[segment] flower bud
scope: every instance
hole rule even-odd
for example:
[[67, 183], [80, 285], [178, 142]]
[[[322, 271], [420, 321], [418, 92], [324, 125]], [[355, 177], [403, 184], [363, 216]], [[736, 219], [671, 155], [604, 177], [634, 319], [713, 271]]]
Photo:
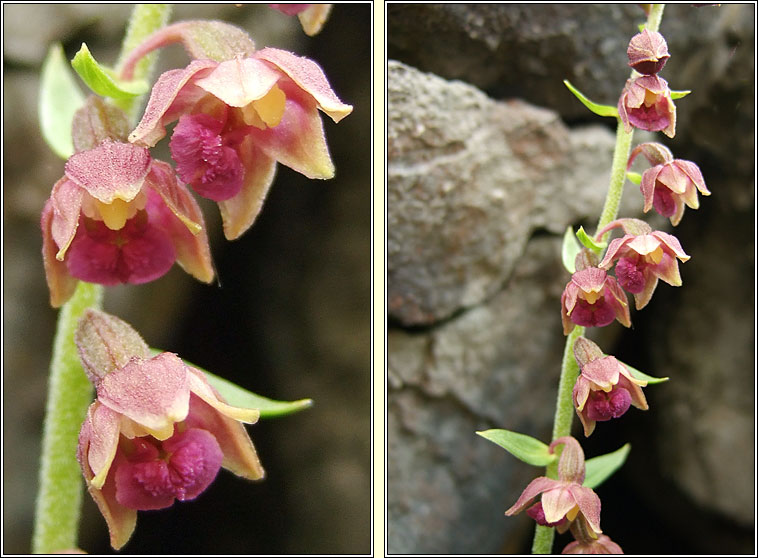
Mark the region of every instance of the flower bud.
[[661, 70], [670, 56], [668, 52], [666, 41], [660, 33], [650, 31], [646, 29], [631, 39], [627, 50], [629, 61], [628, 65], [641, 74], [646, 75], [658, 74]]

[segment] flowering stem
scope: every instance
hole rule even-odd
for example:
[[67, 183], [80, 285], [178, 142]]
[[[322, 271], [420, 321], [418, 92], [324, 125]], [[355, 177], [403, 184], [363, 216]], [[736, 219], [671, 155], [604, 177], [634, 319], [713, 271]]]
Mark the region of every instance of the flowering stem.
[[[573, 387], [579, 372], [579, 368], [573, 353], [573, 345], [577, 338], [585, 333], [585, 328], [577, 325], [566, 339], [562, 363], [554, 421], [552, 440], [565, 436], [570, 436], [574, 412], [572, 396]], [[619, 118], [617, 127], [616, 142], [611, 170], [610, 182], [603, 209], [597, 227], [597, 231], [603, 228], [617, 217], [626, 177], [626, 168], [634, 131], [626, 132], [623, 123]], [[551, 554], [555, 532], [554, 528], [537, 525], [532, 547], [532, 554]], [[651, 31], [658, 31], [665, 4], [652, 4], [645, 27]], [[557, 460], [546, 467], [546, 476], [557, 480]], [[605, 240], [609, 232], [599, 240]]]
[[[76, 548], [82, 494], [82, 476], [76, 457], [78, 434], [93, 396], [92, 387], [82, 368], [74, 340], [74, 333], [79, 318], [88, 307], [101, 309], [104, 287], [80, 281], [72, 298], [64, 305], [59, 314], [53, 349], [42, 443], [42, 449], [32, 548], [33, 553], [47, 553]], [[170, 15], [170, 5], [136, 5], [130, 18], [126, 36], [122, 45], [121, 60], [145, 38], [166, 24]], [[135, 79], [147, 79], [155, 62], [155, 56], [140, 63], [135, 72]], [[141, 97], [119, 102], [120, 107], [133, 118]]]
[[92, 307], [101, 308], [103, 286], [80, 282], [72, 298], [64, 305], [59, 314], [51, 364], [46, 412], [42, 443], [42, 452], [32, 548], [33, 553], [46, 553], [75, 548], [82, 495], [82, 475], [76, 459], [78, 433], [92, 399], [92, 386], [83, 371], [74, 342], [74, 332], [79, 318], [86, 308]]
[[[163, 4], [140, 4], [135, 6], [130, 18], [125, 37], [122, 45], [121, 54], [115, 72], [119, 74], [130, 53], [150, 35], [167, 24], [171, 14], [171, 5]], [[152, 53], [142, 58], [134, 67], [131, 78], [136, 80], [149, 78], [157, 60], [157, 53]], [[115, 103], [128, 114], [131, 120], [135, 119], [137, 109], [141, 102], [142, 96], [120, 100]]]

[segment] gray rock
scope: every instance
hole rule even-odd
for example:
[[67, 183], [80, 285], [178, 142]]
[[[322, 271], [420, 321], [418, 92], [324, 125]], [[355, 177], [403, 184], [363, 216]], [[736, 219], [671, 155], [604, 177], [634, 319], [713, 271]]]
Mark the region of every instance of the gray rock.
[[[599, 125], [569, 130], [553, 112], [519, 101], [495, 102], [473, 87], [460, 82], [449, 82], [391, 60], [388, 64], [388, 194], [387, 205], [388, 303], [390, 316], [407, 325], [429, 324], [450, 316], [462, 308], [474, 306], [495, 293], [508, 278], [528, 239], [536, 228], [559, 234], [569, 225], [600, 213], [608, 180], [614, 136]], [[627, 213], [639, 211], [639, 194], [629, 187], [624, 207]]]
[[514, 553], [531, 526], [516, 519], [505, 519], [503, 513], [539, 471], [514, 459], [501, 448], [475, 435], [475, 431], [504, 427], [548, 440], [557, 384], [548, 380], [558, 376], [562, 346], [558, 301], [566, 276], [559, 261], [559, 239], [543, 237], [530, 241], [507, 287], [488, 301], [425, 333], [388, 331], [388, 551], [392, 553], [495, 553], [504, 545]]

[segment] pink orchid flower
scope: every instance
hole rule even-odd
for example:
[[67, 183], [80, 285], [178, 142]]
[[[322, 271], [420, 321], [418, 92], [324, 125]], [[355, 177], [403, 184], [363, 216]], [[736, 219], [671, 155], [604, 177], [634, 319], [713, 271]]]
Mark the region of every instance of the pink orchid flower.
[[78, 280], [108, 285], [123, 283], [141, 284], [159, 278], [169, 270], [175, 261], [196, 278], [208, 284], [214, 276], [201, 210], [184, 185], [178, 182], [171, 165], [152, 159], [146, 149], [127, 143], [105, 140], [95, 148], [75, 153], [65, 165], [65, 175], [54, 186], [41, 217], [44, 265], [52, 306], [59, 307], [72, 295]]
[[644, 201], [643, 212], [648, 212], [652, 207], [661, 215], [669, 218], [673, 226], [678, 225], [683, 216], [685, 205], [693, 209], [699, 209], [698, 191], [703, 195], [707, 196], [711, 194], [706, 186], [701, 172], [698, 166], [693, 162], [674, 158], [672, 153], [665, 145], [654, 142], [647, 142], [639, 145], [631, 152], [627, 166], [628, 170], [638, 154], [643, 154], [652, 166], [642, 174], [640, 186]]
[[574, 521], [584, 521], [598, 535], [602, 532], [600, 528], [600, 518], [601, 502], [593, 490], [582, 485], [585, 475], [585, 463], [583, 451], [577, 440], [571, 437], [561, 437], [552, 442], [549, 447], [553, 454], [557, 445], [564, 445], [558, 464], [558, 480], [545, 477], [539, 477], [530, 482], [515, 504], [504, 513], [509, 516], [514, 515], [526, 509], [537, 496], [541, 495], [541, 508], [540, 517], [545, 519], [543, 525], [556, 525], [560, 533], [565, 532]]
[[675, 136], [676, 111], [667, 82], [656, 75], [644, 75], [627, 81], [618, 103], [618, 112], [627, 132], [631, 132], [633, 126], [640, 129], [650, 131], [661, 131], [670, 138]]
[[621, 547], [606, 535], [602, 533], [597, 539], [583, 540], [575, 540], [567, 545], [562, 552], [562, 554], [623, 554]]
[[267, 4], [273, 9], [290, 16], [297, 15], [304, 31], [307, 35], [312, 36], [316, 35], [321, 29], [326, 21], [331, 10], [332, 4]]
[[575, 357], [580, 368], [581, 372], [575, 383], [572, 396], [576, 412], [584, 428], [585, 437], [591, 435], [597, 421], [605, 421], [623, 416], [632, 404], [642, 410], [648, 410], [648, 405], [640, 386], [648, 385], [646, 381], [636, 379], [625, 366], [612, 356], [605, 356], [597, 345], [584, 337], [578, 337], [573, 348]]
[[630, 327], [631, 323], [626, 296], [615, 278], [607, 274], [605, 270], [595, 267], [588, 267], [573, 274], [561, 297], [562, 313], [562, 321], [565, 335], [569, 335], [576, 325], [591, 327], [602, 327], [611, 323], [615, 318], [626, 327]]
[[[330, 86], [321, 68], [314, 61], [277, 48], [265, 48], [248, 55], [241, 55], [219, 62], [207, 59], [193, 60], [185, 69], [171, 70], [161, 75], [153, 88], [144, 116], [129, 138], [134, 144], [151, 147], [166, 135], [166, 124], [178, 120], [169, 146], [180, 177], [191, 185], [199, 195], [216, 201], [220, 207], [226, 239], [235, 239], [250, 227], [258, 214], [274, 176], [277, 161], [312, 179], [327, 179], [334, 176], [334, 168], [327, 146], [319, 109], [338, 122], [352, 111], [352, 106], [342, 103]], [[148, 48], [156, 48], [181, 36], [168, 33], [168, 37], [153, 39]]]
[[627, 51], [629, 61], [628, 65], [641, 74], [650, 75], [656, 74], [661, 71], [666, 62], [670, 56], [667, 47], [666, 41], [660, 33], [645, 29], [630, 39]]
[[622, 288], [634, 295], [636, 309], [641, 309], [648, 304], [660, 279], [672, 286], [681, 286], [682, 282], [677, 259], [684, 262], [691, 258], [683, 250], [677, 238], [663, 231], [653, 231], [645, 222], [635, 219], [619, 219], [610, 224], [596, 234], [598, 238], [611, 229], [620, 226], [628, 233], [623, 237], [612, 240], [599, 267], [608, 270], [615, 265], [615, 275]]
[[77, 456], [89, 491], [108, 524], [112, 548], [119, 549], [128, 541], [136, 525], [137, 510], [163, 509], [175, 502], [195, 499], [213, 482], [221, 466], [247, 479], [259, 479], [265, 476], [251, 440], [241, 423], [255, 423], [260, 415], [258, 409], [245, 409], [227, 405], [200, 371], [187, 365], [175, 354], [163, 353], [152, 357], [149, 348], [131, 326], [111, 315], [90, 309], [80, 319], [75, 338], [85, 372], [96, 388], [97, 398], [90, 406], [80, 432]]

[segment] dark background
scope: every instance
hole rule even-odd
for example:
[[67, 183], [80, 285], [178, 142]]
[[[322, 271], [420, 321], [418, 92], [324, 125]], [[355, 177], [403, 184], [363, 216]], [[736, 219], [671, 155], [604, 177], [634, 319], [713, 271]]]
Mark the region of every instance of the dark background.
[[[262, 5], [175, 5], [171, 21], [201, 18], [224, 20], [247, 30], [259, 47], [272, 46], [293, 51], [319, 62], [338, 96], [355, 110], [338, 125], [321, 115], [337, 175], [330, 181], [311, 181], [281, 165], [257, 222], [239, 241], [224, 240], [217, 207], [202, 200], [219, 285], [199, 284], [176, 266], [166, 276], [148, 285], [108, 288], [103, 309], [131, 323], [151, 345], [169, 350], [260, 395], [283, 400], [314, 398], [314, 407], [289, 417], [259, 421], [248, 428], [267, 474], [262, 482], [243, 481], [225, 470], [199, 499], [154, 512], [139, 512], [137, 528], [124, 553], [260, 554], [273, 553], [369, 553], [370, 545], [371, 494], [370, 273], [371, 266], [370, 85], [370, 4], [336, 5], [320, 34], [307, 38], [297, 21]], [[114, 63], [132, 5], [7, 5], [3, 6], [4, 55], [3, 296], [3, 552], [29, 552], [48, 365], [57, 312], [49, 307], [40, 249], [39, 214], [54, 182], [63, 174], [63, 163], [45, 145], [38, 130], [36, 111], [39, 72], [49, 44], [61, 41], [70, 60], [84, 41], [103, 64]], [[90, 553], [110, 553], [106, 524], [86, 492], [79, 545]], [[181, 47], [171, 46], [161, 53], [162, 68], [184, 67], [189, 62]], [[166, 145], [157, 147], [154, 156], [168, 160]]]

